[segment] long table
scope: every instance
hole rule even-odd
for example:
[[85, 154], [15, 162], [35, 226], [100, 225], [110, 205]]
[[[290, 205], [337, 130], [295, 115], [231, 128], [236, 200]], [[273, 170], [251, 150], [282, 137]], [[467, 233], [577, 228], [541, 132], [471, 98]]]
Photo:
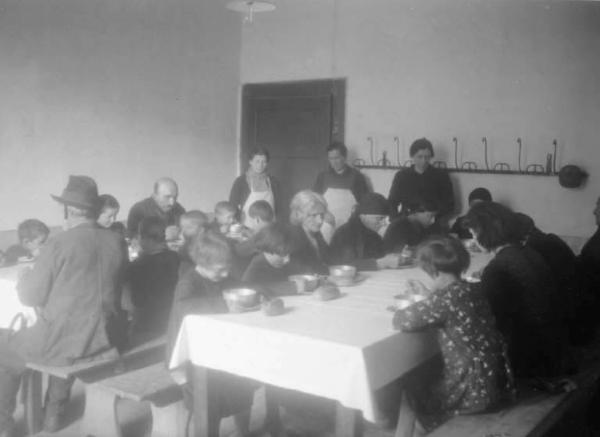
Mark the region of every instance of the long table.
[[[361, 415], [368, 421], [377, 421], [377, 410], [374, 399], [374, 391], [402, 376], [435, 355], [438, 349], [433, 332], [415, 333], [402, 333], [392, 329], [392, 313], [385, 309], [394, 303], [393, 296], [405, 288], [406, 279], [417, 279], [428, 285], [431, 279], [421, 270], [416, 268], [361, 273], [363, 280], [354, 286], [341, 288], [342, 298], [330, 301], [316, 301], [312, 295], [300, 295], [284, 297], [287, 313], [274, 317], [268, 317], [260, 311], [235, 314], [203, 315], [188, 315], [183, 320], [169, 365], [173, 370], [190, 361], [194, 366], [194, 411], [196, 435], [212, 437], [218, 418], [212, 417], [206, 372], [214, 369], [249, 378], [275, 386], [298, 391], [338, 401], [337, 436], [361, 435], [353, 425]], [[486, 263], [482, 256], [476, 256], [471, 270], [478, 270]]]
[[19, 264], [13, 266], [0, 268], [0, 328], [9, 328], [11, 323], [19, 313], [23, 315], [28, 326], [34, 325], [36, 319], [35, 309], [24, 305], [20, 302], [16, 288], [20, 269], [27, 268], [31, 264]]

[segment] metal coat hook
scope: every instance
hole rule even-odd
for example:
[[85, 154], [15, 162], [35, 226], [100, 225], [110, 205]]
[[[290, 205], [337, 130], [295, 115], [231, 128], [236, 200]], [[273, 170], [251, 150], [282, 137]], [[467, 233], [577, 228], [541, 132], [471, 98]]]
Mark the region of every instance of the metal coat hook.
[[399, 137], [395, 135], [393, 140], [396, 146], [396, 162], [398, 166], [401, 166], [400, 159], [400, 146]]
[[376, 163], [374, 157], [374, 142], [372, 137], [370, 135], [368, 138], [367, 136], [367, 140], [370, 144], [370, 157], [371, 163], [372, 165], [376, 165]]
[[557, 141], [555, 138], [553, 141], [554, 150], [553, 155], [552, 169], [554, 174], [558, 173], [557, 172], [556, 162], [557, 156]]
[[484, 136], [482, 139], [483, 145], [484, 143], [484, 155], [485, 165], [487, 170], [490, 170], [488, 158], [488, 146], [487, 137]]
[[518, 137], [516, 141], [517, 141], [518, 145], [518, 168], [519, 172], [522, 172], [521, 164], [522, 148], [522, 141], [520, 137]]
[[459, 168], [458, 159], [458, 141], [456, 136], [452, 138], [452, 140], [454, 144], [454, 156], [455, 168]]

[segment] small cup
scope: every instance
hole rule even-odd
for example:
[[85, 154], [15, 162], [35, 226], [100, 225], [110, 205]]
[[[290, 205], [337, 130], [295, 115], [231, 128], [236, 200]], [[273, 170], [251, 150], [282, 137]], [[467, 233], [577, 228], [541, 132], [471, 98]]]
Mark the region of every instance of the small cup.
[[305, 293], [314, 291], [318, 287], [319, 283], [319, 278], [315, 275], [311, 275], [305, 274], [307, 275], [293, 275], [288, 278], [290, 281], [295, 283], [297, 293]]

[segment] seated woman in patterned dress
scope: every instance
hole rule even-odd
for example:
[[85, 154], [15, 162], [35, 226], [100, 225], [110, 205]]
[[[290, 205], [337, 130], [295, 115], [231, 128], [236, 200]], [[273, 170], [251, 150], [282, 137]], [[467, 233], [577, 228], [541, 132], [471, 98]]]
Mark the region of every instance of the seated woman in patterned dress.
[[513, 397], [513, 380], [506, 352], [506, 346], [501, 335], [496, 329], [495, 321], [485, 297], [460, 279], [462, 273], [469, 265], [470, 256], [458, 240], [450, 237], [439, 237], [427, 241], [420, 246], [417, 253], [418, 264], [433, 280], [432, 290], [425, 299], [395, 313], [393, 319], [394, 328], [409, 332], [433, 327], [438, 328], [438, 341], [441, 349], [444, 367], [442, 379], [434, 386], [421, 389], [419, 393], [411, 392], [420, 423], [427, 431], [453, 415], [477, 413], [497, 407]]

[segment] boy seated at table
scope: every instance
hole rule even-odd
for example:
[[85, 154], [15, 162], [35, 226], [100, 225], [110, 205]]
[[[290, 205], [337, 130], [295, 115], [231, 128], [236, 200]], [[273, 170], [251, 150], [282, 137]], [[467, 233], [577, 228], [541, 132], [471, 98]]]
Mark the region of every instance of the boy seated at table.
[[424, 299], [405, 308], [396, 310], [393, 319], [393, 328], [408, 332], [421, 331], [427, 329], [437, 329], [444, 368], [442, 377], [435, 384], [425, 383], [425, 387], [419, 387], [418, 383], [407, 389], [421, 426], [428, 431], [454, 415], [478, 413], [500, 406], [514, 397], [513, 379], [505, 343], [495, 325], [495, 321], [486, 298], [460, 279], [461, 275], [469, 266], [470, 256], [459, 240], [451, 237], [436, 237], [425, 242], [417, 249], [417, 263], [433, 280], [430, 293]]
[[402, 215], [390, 223], [383, 237], [385, 250], [385, 253], [400, 252], [407, 247], [415, 247], [426, 239], [431, 233], [438, 212], [435, 204], [430, 202], [423, 202], [406, 209], [402, 211]]
[[132, 311], [132, 321], [130, 331], [130, 340], [132, 344], [139, 344], [145, 341], [162, 336], [166, 333], [173, 297], [174, 290], [178, 279], [179, 259], [177, 254], [167, 248], [165, 237], [165, 224], [157, 217], [146, 217], [139, 223], [139, 234], [140, 254], [128, 267], [126, 277], [127, 284], [133, 306]]
[[[456, 219], [454, 223], [450, 229], [450, 233], [455, 235], [458, 238], [462, 240], [471, 239], [474, 237], [469, 230], [466, 221], [466, 216], [461, 216]], [[468, 207], [470, 208], [474, 205], [480, 202], [492, 202], [492, 196], [489, 190], [483, 187], [478, 187], [471, 191], [468, 197]]]
[[215, 205], [214, 212], [214, 217], [213, 228], [225, 236], [228, 236], [232, 230], [232, 227], [237, 223], [238, 211], [236, 207], [228, 201], [220, 201]]
[[17, 232], [19, 243], [11, 246], [7, 249], [4, 255], [4, 266], [13, 265], [20, 261], [33, 261], [39, 254], [41, 248], [48, 238], [50, 231], [48, 227], [42, 221], [35, 219], [29, 219], [22, 222], [18, 225]]
[[[223, 291], [239, 285], [228, 276], [232, 265], [232, 253], [229, 242], [220, 234], [210, 229], [196, 236], [190, 247], [189, 254], [194, 263], [195, 267], [186, 271], [179, 279], [177, 283], [172, 310], [169, 322], [167, 355], [169, 359], [183, 319], [187, 314], [204, 314], [227, 313], [228, 308], [223, 297]], [[209, 377], [214, 378], [213, 384], [218, 385], [219, 396], [216, 409], [221, 418], [233, 415], [236, 432], [243, 437], [248, 435], [250, 413], [255, 385], [246, 379], [212, 370]], [[191, 387], [188, 385], [183, 387], [185, 399], [191, 402]]]
[[275, 219], [274, 211], [269, 203], [264, 200], [258, 200], [251, 205], [248, 210], [248, 228], [244, 228], [243, 233], [246, 238], [240, 241], [235, 241], [233, 247], [236, 258], [235, 263], [239, 264], [239, 268], [244, 272], [253, 256], [257, 254], [258, 250], [256, 246], [256, 236], [260, 230], [274, 223]]
[[349, 220], [335, 231], [330, 246], [331, 264], [352, 264], [360, 270], [368, 270], [391, 269], [399, 267], [401, 261], [399, 253], [386, 253], [383, 239], [381, 235], [388, 223], [391, 210], [388, 200], [381, 194], [372, 192], [363, 196]]
[[191, 210], [181, 215], [179, 221], [179, 227], [180, 231], [179, 240], [179, 247], [178, 252], [180, 259], [179, 275], [182, 275], [187, 269], [195, 267], [189, 253], [189, 248], [196, 237], [201, 233], [205, 232], [210, 227], [210, 220], [204, 212], [197, 210]]
[[295, 285], [288, 280], [289, 275], [308, 273], [308, 269], [290, 261], [290, 254], [292, 242], [289, 230], [284, 224], [274, 223], [262, 229], [256, 234], [255, 245], [258, 252], [252, 259], [242, 277], [242, 282], [258, 288], [268, 295], [281, 295], [295, 293]]

